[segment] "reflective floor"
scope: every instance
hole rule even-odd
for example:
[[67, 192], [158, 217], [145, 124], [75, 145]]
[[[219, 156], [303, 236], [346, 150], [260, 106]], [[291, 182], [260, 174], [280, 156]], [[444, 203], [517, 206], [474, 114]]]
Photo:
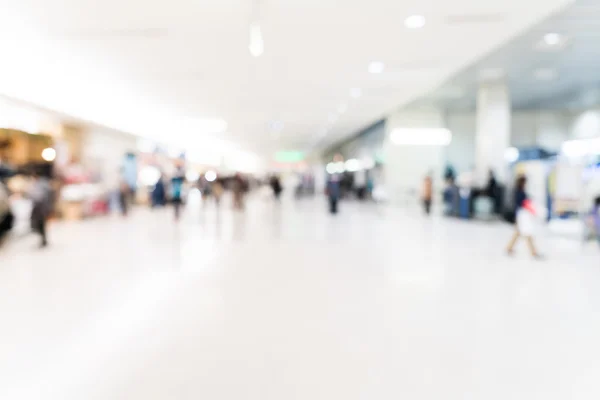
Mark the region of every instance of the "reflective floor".
[[530, 259], [522, 242], [514, 259], [502, 253], [512, 229], [500, 223], [475, 223], [424, 217], [401, 210], [358, 204], [343, 204], [337, 217], [328, 215], [323, 201], [284, 202], [280, 205], [256, 199], [242, 215], [224, 207], [218, 213], [212, 205], [189, 208], [180, 224], [173, 224], [171, 210], [136, 210], [129, 219], [111, 218], [51, 226], [51, 248], [36, 251], [35, 237], [12, 240], [0, 253], [0, 399], [121, 400], [284, 400], [479, 399], [483, 400], [600, 399], [600, 248], [550, 236], [540, 237], [539, 245], [548, 260], [541, 262]]

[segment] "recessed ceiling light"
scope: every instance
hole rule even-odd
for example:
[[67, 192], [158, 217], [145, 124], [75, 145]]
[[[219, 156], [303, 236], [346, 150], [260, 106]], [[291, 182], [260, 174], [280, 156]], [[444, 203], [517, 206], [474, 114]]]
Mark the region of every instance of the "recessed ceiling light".
[[369, 64], [368, 69], [369, 73], [375, 74], [379, 74], [383, 72], [385, 68], [385, 64], [383, 62], [379, 61], [374, 61]]
[[560, 34], [556, 33], [548, 33], [544, 35], [544, 41], [547, 45], [552, 46], [558, 45], [562, 40], [562, 36]]
[[362, 96], [362, 90], [359, 88], [353, 88], [350, 90], [350, 94], [352, 98], [356, 99]]
[[347, 110], [347, 105], [345, 104], [340, 104], [342, 105], [338, 106], [338, 112], [341, 114], [345, 113]]
[[556, 79], [557, 75], [557, 71], [553, 69], [549, 68], [542, 68], [535, 70], [533, 74], [536, 80], [551, 80]]
[[418, 29], [424, 27], [426, 23], [426, 18], [422, 15], [412, 15], [408, 17], [407, 17], [404, 22], [406, 28], [411, 29]]
[[253, 23], [250, 27], [250, 37], [249, 50], [252, 56], [259, 57], [263, 54], [264, 50], [264, 43], [261, 28], [257, 23]]
[[535, 44], [535, 48], [538, 50], [547, 51], [555, 51], [563, 49], [566, 45], [568, 41], [568, 37], [562, 34], [554, 32], [550, 32], [545, 34], [540, 41]]

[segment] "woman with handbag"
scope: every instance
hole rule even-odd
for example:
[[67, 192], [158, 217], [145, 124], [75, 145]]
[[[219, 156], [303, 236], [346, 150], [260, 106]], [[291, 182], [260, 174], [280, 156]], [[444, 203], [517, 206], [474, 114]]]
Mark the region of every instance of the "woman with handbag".
[[516, 180], [515, 191], [515, 203], [514, 203], [516, 215], [516, 228], [507, 248], [507, 253], [512, 256], [515, 246], [521, 236], [525, 237], [531, 254], [535, 259], [540, 259], [541, 257], [537, 251], [533, 241], [533, 237], [535, 226], [536, 211], [528, 197], [525, 191], [525, 188], [527, 180], [525, 176], [521, 176]]

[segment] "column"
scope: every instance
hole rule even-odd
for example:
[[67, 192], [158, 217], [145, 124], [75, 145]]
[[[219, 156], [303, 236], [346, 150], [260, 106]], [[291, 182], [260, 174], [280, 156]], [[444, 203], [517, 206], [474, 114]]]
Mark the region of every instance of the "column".
[[477, 102], [477, 120], [475, 144], [475, 156], [476, 180], [479, 185], [484, 185], [488, 177], [489, 169], [493, 170], [500, 182], [506, 182], [507, 171], [505, 157], [505, 151], [510, 146], [511, 114], [510, 95], [507, 85], [503, 82], [489, 82], [481, 84], [478, 91]]

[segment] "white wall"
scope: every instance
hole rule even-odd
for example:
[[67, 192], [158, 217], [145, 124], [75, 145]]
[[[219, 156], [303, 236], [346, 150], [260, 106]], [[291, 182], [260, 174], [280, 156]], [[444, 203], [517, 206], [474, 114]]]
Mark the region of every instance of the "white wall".
[[587, 110], [576, 114], [572, 116], [569, 126], [570, 138], [577, 139], [596, 137], [600, 136], [600, 110], [596, 109], [592, 110]]

